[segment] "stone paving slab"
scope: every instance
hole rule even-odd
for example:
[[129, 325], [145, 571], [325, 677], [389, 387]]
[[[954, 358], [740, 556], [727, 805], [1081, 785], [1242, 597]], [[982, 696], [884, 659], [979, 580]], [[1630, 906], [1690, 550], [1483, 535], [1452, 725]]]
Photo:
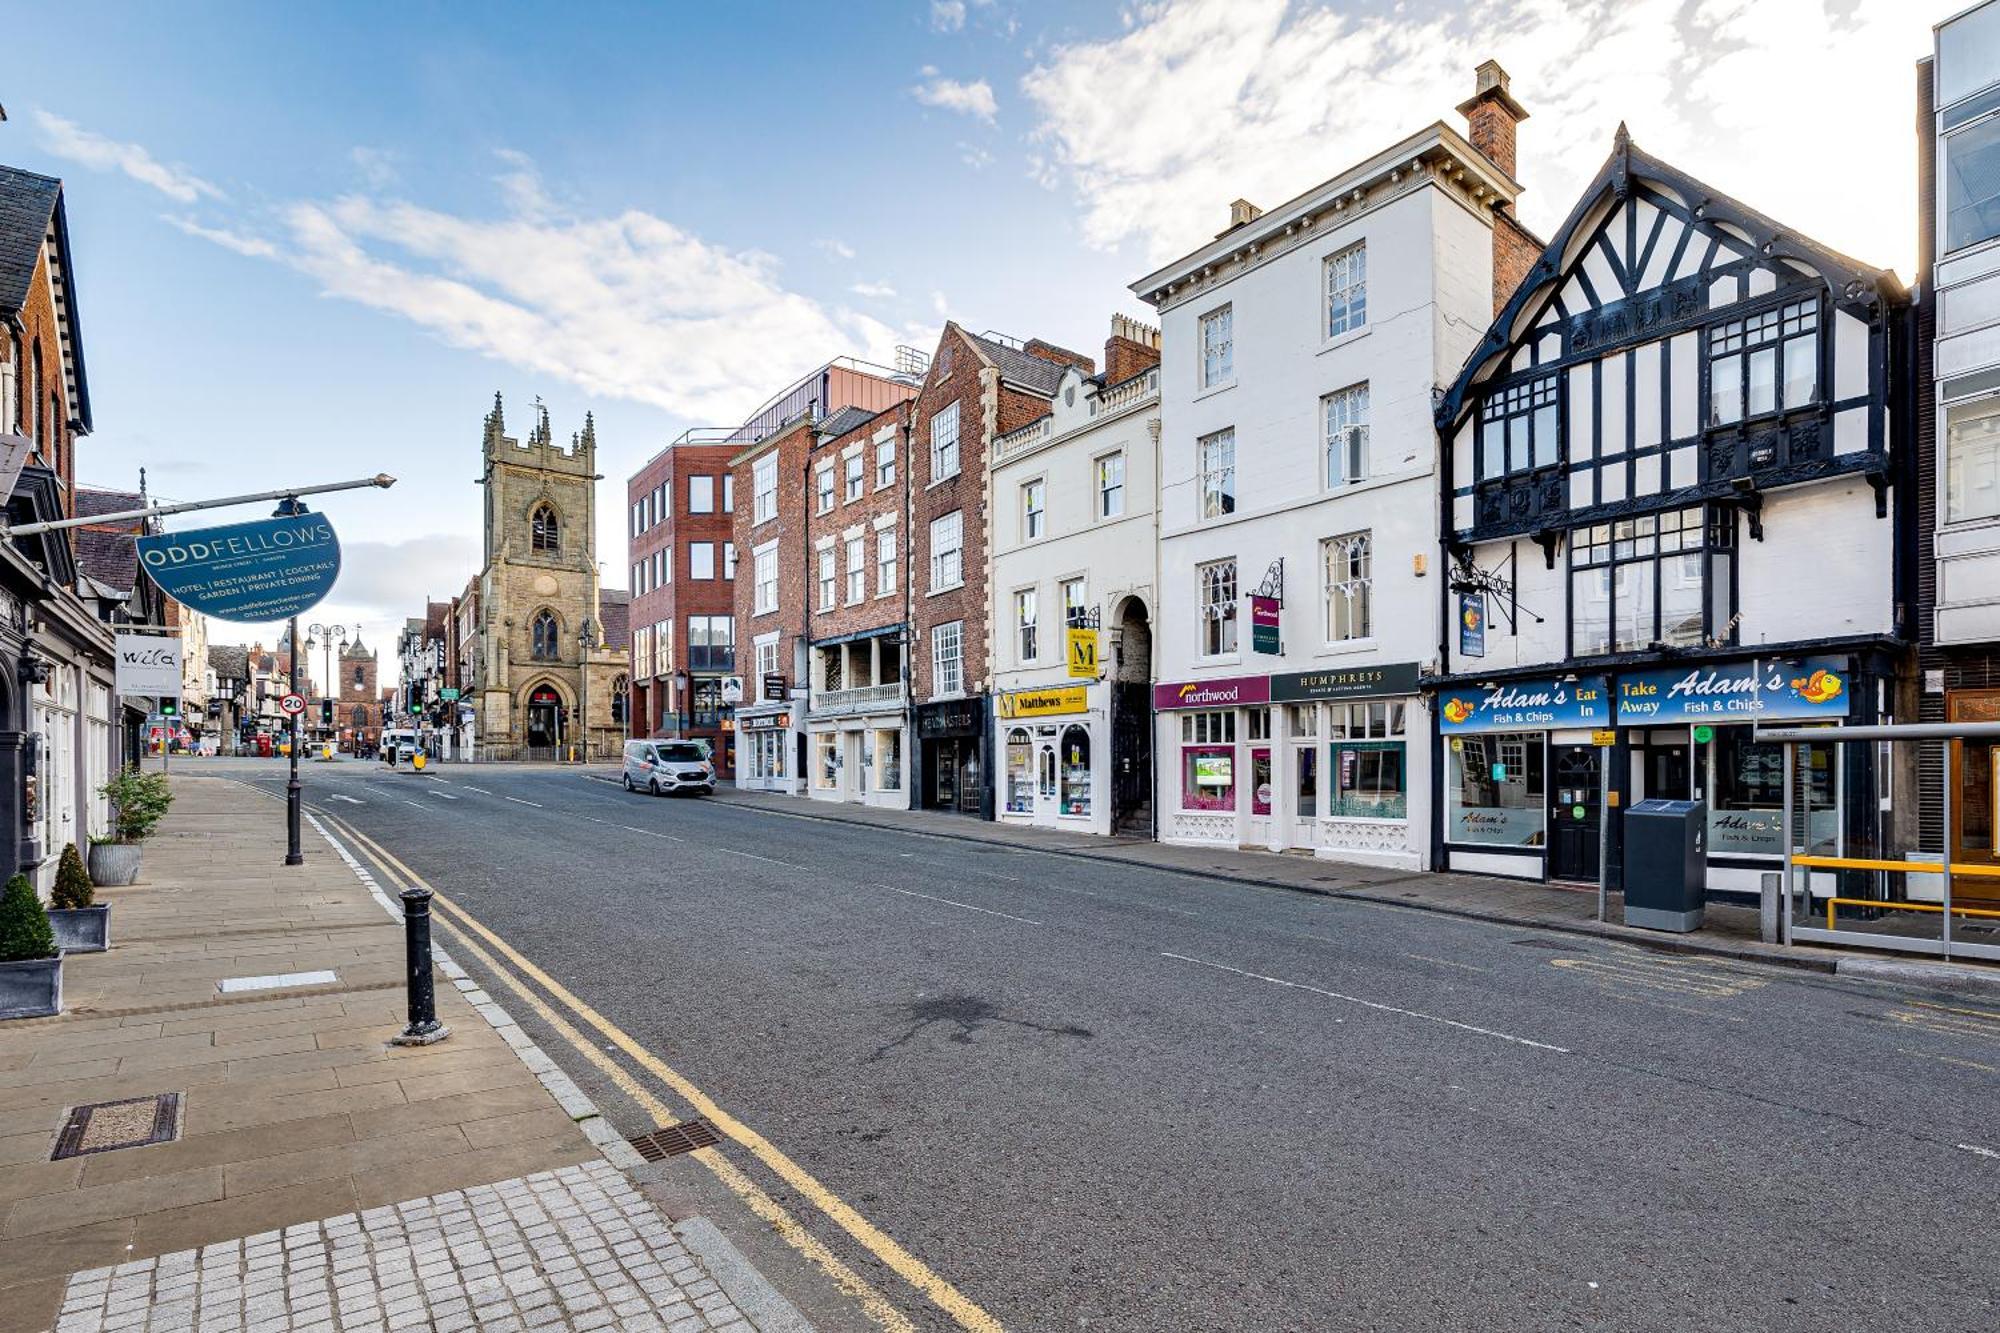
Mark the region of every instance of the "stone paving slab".
[[750, 1333], [752, 1326], [652, 1206], [615, 1167], [597, 1161], [358, 1211], [75, 1274], [65, 1288], [55, 1333], [274, 1333], [313, 1330], [482, 1330], [498, 1333], [528, 1329]]

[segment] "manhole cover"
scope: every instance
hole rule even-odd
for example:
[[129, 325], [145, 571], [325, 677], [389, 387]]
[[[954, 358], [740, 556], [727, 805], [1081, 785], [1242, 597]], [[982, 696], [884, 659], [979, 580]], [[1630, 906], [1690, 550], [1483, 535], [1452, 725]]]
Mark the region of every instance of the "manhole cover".
[[719, 1144], [721, 1139], [713, 1124], [704, 1118], [699, 1118], [629, 1139], [629, 1143], [649, 1162]]
[[59, 1135], [52, 1160], [171, 1141], [179, 1137], [181, 1093], [171, 1092], [75, 1107], [70, 1112]]

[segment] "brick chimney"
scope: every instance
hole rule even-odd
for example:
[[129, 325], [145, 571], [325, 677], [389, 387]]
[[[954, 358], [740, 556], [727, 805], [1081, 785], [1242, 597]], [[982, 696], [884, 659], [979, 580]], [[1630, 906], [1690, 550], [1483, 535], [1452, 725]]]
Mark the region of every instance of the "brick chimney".
[[1118, 384], [1157, 365], [1160, 360], [1160, 330], [1121, 314], [1111, 316], [1110, 334], [1105, 343], [1104, 361], [1105, 369], [1104, 381], [1107, 386]]
[[[1517, 181], [1516, 126], [1529, 115], [1509, 92], [1509, 76], [1497, 61], [1488, 59], [1476, 67], [1476, 93], [1457, 108], [1467, 119], [1470, 141], [1489, 162], [1508, 177]], [[1496, 205], [1493, 214], [1492, 300], [1495, 314], [1501, 310], [1541, 253], [1542, 244], [1516, 220], [1512, 203]]]
[[1476, 93], [1456, 108], [1467, 118], [1470, 142], [1496, 167], [1511, 179], [1516, 179], [1516, 125], [1528, 117], [1528, 112], [1510, 95], [1508, 74], [1496, 61], [1488, 59], [1476, 67]]

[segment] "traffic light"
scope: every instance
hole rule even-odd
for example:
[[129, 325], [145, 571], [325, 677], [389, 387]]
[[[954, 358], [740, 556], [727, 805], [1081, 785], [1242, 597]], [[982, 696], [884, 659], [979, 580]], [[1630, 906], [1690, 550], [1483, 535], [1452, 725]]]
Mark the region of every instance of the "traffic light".
[[335, 704], [331, 698], [321, 699], [320, 714], [320, 721], [323, 726], [332, 726], [335, 716]]
[[419, 700], [413, 700], [410, 705], [409, 710], [412, 715], [421, 715], [424, 709], [423, 703]]
[[174, 698], [165, 698], [160, 701], [159, 712], [163, 718], [171, 719], [178, 716], [180, 705], [179, 700]]

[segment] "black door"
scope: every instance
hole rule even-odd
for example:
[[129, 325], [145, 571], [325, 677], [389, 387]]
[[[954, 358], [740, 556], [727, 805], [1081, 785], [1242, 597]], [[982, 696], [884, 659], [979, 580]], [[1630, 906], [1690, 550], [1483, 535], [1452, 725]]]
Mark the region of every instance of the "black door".
[[1593, 882], [1598, 878], [1600, 825], [1600, 749], [1589, 745], [1557, 745], [1551, 747], [1552, 772], [1549, 781], [1550, 879]]
[[1117, 683], [1112, 704], [1112, 766], [1111, 777], [1114, 831], [1148, 835], [1152, 830], [1151, 787], [1152, 772], [1151, 757], [1152, 720], [1150, 687], [1146, 683]]

